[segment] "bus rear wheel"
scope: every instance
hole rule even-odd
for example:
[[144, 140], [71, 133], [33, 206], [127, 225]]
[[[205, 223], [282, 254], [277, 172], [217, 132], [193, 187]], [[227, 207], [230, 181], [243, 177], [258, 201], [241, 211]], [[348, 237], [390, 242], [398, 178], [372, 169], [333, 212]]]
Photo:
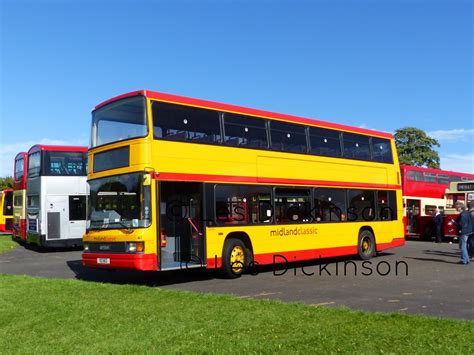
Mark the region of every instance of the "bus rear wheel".
[[249, 253], [245, 245], [242, 240], [234, 238], [230, 238], [225, 242], [223, 251], [222, 264], [222, 271], [225, 277], [230, 278], [236, 278], [241, 276], [244, 272], [247, 264], [249, 260]]
[[363, 260], [369, 260], [375, 255], [376, 251], [375, 239], [373, 234], [371, 231], [367, 230], [363, 230], [359, 232], [358, 249], [358, 253], [359, 257]]

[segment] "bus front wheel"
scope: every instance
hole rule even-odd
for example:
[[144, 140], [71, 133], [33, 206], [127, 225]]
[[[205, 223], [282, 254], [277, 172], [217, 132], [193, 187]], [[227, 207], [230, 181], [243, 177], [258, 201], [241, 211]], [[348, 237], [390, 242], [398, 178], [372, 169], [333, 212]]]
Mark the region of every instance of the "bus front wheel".
[[225, 241], [223, 252], [222, 263], [222, 270], [225, 277], [230, 278], [235, 278], [240, 277], [245, 270], [245, 267], [248, 262], [248, 252], [245, 245], [241, 239], [231, 238]]
[[363, 260], [368, 260], [372, 258], [372, 256], [374, 256], [376, 252], [376, 247], [375, 240], [374, 236], [372, 232], [368, 230], [363, 230], [359, 232], [358, 249], [358, 253], [359, 257]]

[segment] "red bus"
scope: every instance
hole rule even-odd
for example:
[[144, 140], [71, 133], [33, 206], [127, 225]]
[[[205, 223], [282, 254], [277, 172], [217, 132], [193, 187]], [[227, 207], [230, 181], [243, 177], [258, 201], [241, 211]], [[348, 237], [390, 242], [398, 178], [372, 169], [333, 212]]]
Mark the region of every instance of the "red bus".
[[405, 232], [406, 236], [418, 236], [425, 239], [430, 239], [432, 235], [431, 221], [436, 208], [444, 211], [446, 204], [446, 199], [445, 195], [450, 183], [453, 182], [474, 180], [474, 174], [448, 171], [443, 170], [411, 166], [401, 165], [403, 199], [404, 211]]
[[26, 241], [26, 194], [27, 174], [28, 154], [25, 152], [19, 152], [14, 160], [13, 203], [13, 238], [19, 241]]

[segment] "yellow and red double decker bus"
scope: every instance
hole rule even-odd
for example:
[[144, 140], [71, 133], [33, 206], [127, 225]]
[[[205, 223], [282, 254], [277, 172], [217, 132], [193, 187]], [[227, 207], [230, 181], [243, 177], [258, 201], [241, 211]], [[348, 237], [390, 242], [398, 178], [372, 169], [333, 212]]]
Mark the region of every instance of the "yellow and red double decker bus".
[[0, 232], [7, 233], [13, 233], [13, 189], [8, 188], [0, 191]]
[[393, 136], [387, 133], [225, 104], [148, 91], [135, 91], [111, 99], [95, 107], [92, 114], [92, 134], [89, 155], [88, 180], [90, 187], [87, 230], [84, 236], [83, 264], [87, 266], [114, 269], [163, 270], [197, 267], [220, 268], [230, 277], [239, 276], [250, 265], [348, 255], [357, 255], [368, 260], [380, 250], [404, 245], [403, 213], [400, 172]]

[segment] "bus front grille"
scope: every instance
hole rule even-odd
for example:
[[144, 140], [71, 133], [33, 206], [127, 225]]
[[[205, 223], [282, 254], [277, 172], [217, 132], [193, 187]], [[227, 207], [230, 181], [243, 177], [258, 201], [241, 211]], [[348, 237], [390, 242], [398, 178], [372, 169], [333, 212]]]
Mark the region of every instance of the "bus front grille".
[[126, 243], [125, 242], [121, 242], [107, 243], [99, 242], [101, 243], [89, 243], [89, 252], [102, 253], [123, 253], [127, 251]]

